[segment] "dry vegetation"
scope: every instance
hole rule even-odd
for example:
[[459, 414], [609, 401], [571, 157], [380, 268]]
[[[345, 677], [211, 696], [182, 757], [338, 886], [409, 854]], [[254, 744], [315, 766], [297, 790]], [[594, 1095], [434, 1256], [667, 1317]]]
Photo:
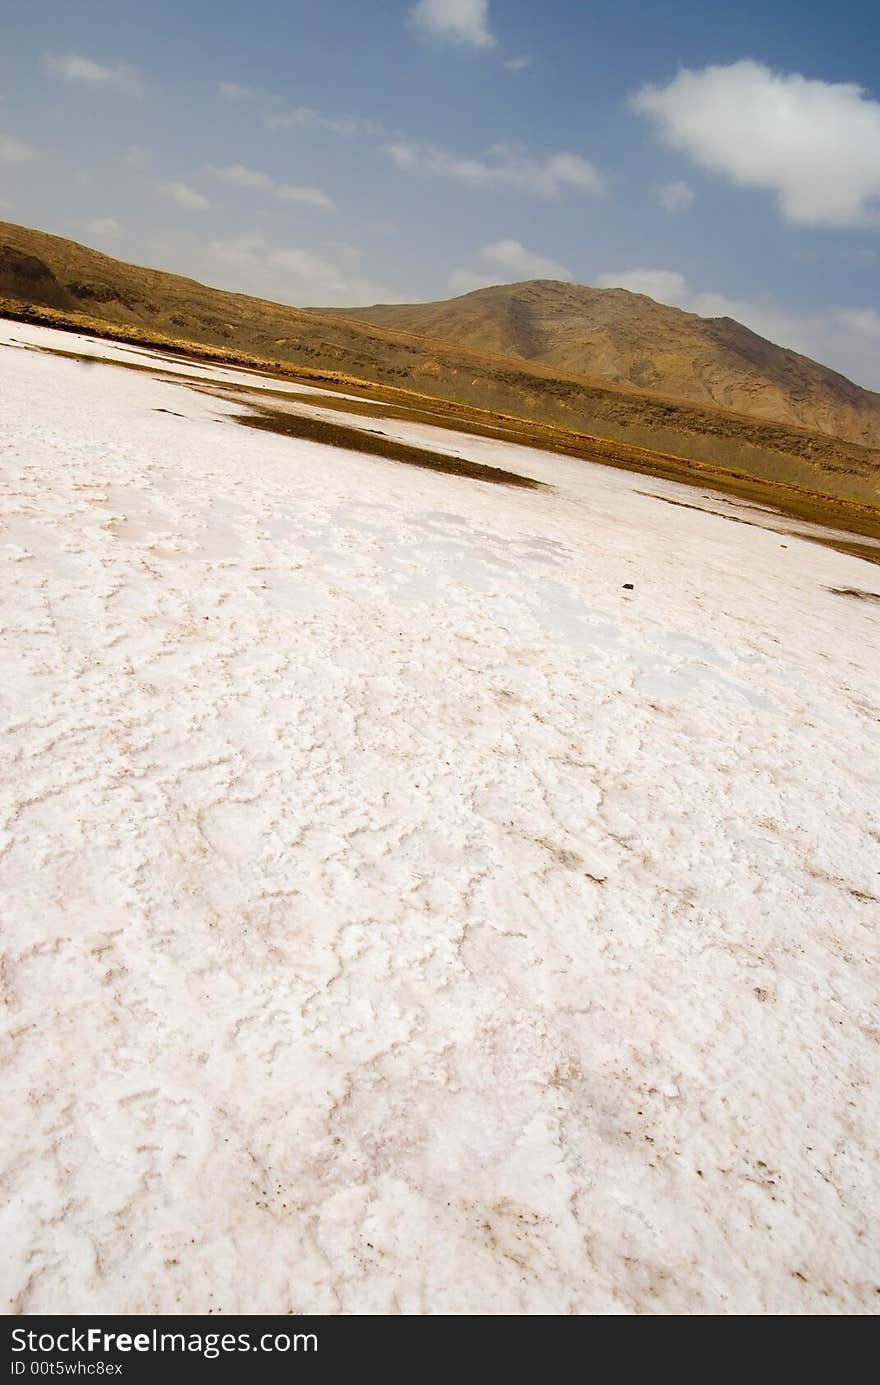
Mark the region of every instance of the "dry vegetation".
[[326, 314], [315, 313], [215, 289], [164, 272], [128, 265], [79, 245], [44, 233], [0, 223], [0, 310], [4, 315], [109, 337], [331, 384], [359, 384], [380, 397], [429, 398], [440, 411], [475, 411], [586, 438], [605, 459], [646, 451], [751, 477], [757, 482], [805, 489], [868, 504], [880, 504], [880, 454], [877, 450], [798, 428], [594, 380], [562, 370]]
[[556, 281], [533, 281], [481, 289], [447, 301], [327, 311], [386, 328], [397, 329], [620, 384], [779, 423], [789, 424], [873, 447], [880, 445], [880, 394], [860, 388], [841, 375], [793, 351], [778, 347], [730, 318], [706, 319], [622, 289], [599, 289]]
[[[448, 471], [455, 474], [515, 485], [539, 486], [533, 479], [476, 464], [462, 463], [462, 459], [394, 443], [371, 430], [342, 425], [304, 431], [310, 421], [287, 411], [292, 404], [310, 404], [369, 419], [398, 419], [512, 443], [563, 456], [707, 488], [735, 498], [750, 508], [772, 510], [798, 520], [880, 540], [880, 507], [854, 502], [788, 485], [762, 481], [747, 474], [620, 444], [538, 422], [502, 415], [397, 389], [376, 387], [340, 374], [271, 369], [259, 359], [168, 340], [147, 343], [142, 332], [136, 341], [145, 348], [143, 364], [95, 358], [75, 351], [48, 347], [28, 348], [94, 365], [161, 374], [161, 361], [196, 363], [200, 360], [245, 370], [260, 378], [260, 384], [226, 386], [199, 374], [167, 373], [168, 382], [191, 386], [226, 399], [246, 403], [254, 411], [251, 419], [240, 418], [236, 421], [267, 430]], [[874, 562], [880, 561], [879, 549], [847, 539], [802, 535]], [[321, 393], [291, 393], [266, 386], [267, 379], [288, 378], [321, 385]], [[99, 322], [93, 334], [119, 340], [117, 332], [101, 332]], [[392, 457], [391, 448], [413, 454]], [[51, 314], [52, 325], [61, 325], [59, 315]], [[267, 399], [278, 400], [277, 408], [266, 404]]]

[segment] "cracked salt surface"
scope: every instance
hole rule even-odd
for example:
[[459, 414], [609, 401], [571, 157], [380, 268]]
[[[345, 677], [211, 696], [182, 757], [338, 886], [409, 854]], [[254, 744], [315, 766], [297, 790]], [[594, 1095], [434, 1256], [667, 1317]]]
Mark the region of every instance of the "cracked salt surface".
[[[150, 375], [0, 347], [3, 681], [0, 882], [5, 940], [3, 1292], [12, 1312], [866, 1313], [880, 1305], [876, 968], [880, 888], [878, 813], [880, 610], [828, 589], [876, 590], [875, 567], [829, 549], [643, 496], [644, 478], [461, 433], [456, 451], [548, 482], [552, 491], [517, 491], [233, 426], [235, 406]], [[2, 323], [0, 338], [70, 348], [69, 336]], [[419, 425], [422, 442], [448, 451], [451, 435]], [[658, 497], [689, 497], [686, 487], [652, 480]]]

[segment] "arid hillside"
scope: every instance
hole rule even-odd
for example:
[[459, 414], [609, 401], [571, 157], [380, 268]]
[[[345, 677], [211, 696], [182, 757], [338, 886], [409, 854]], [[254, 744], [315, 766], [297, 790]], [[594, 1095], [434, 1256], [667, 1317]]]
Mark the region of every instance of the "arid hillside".
[[840, 437], [869, 446], [880, 446], [880, 394], [859, 387], [843, 376], [794, 351], [780, 348], [729, 317], [707, 319], [623, 289], [599, 289], [556, 281], [542, 280], [485, 288], [447, 301], [417, 304], [397, 304], [345, 310], [347, 318], [442, 339], [603, 380], [662, 393]]
[[223, 359], [353, 379], [543, 423], [695, 461], [738, 470], [766, 481], [783, 483], [873, 504], [880, 502], [880, 452], [877, 448], [679, 397], [586, 377], [566, 368], [499, 354], [479, 346], [440, 340], [323, 312], [308, 311], [206, 286], [180, 276], [124, 263], [66, 239], [0, 222], [0, 314], [152, 344], [207, 348]]

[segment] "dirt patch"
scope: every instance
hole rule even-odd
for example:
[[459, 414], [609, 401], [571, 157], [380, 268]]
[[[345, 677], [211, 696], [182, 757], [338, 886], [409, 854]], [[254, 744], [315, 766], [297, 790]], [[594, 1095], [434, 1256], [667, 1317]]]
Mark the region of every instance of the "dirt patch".
[[[202, 362], [245, 370], [268, 385], [223, 387], [209, 377], [164, 371], [161, 366], [103, 359], [56, 347], [26, 346], [22, 348], [70, 359], [148, 373], [177, 385], [192, 386], [257, 408], [255, 400], [271, 397], [376, 419], [399, 419], [516, 444], [573, 460], [579, 460], [693, 486], [710, 486], [722, 496], [734, 497], [745, 507], [873, 538], [880, 538], [880, 511], [875, 506], [827, 495], [783, 483], [759, 480], [741, 473], [568, 430], [564, 428], [397, 389], [368, 384], [362, 380], [278, 367], [193, 347], [184, 351], [174, 342], [178, 354], [163, 359], [197, 366]], [[875, 563], [880, 562], [879, 551], [866, 544], [796, 533], [800, 536]], [[327, 393], [298, 392], [293, 399], [288, 391], [271, 389], [270, 381], [285, 379], [315, 385]], [[702, 509], [647, 492], [639, 492], [672, 504]], [[340, 392], [360, 391], [358, 399], [339, 397]], [[735, 522], [756, 524], [736, 516], [718, 516]], [[145, 356], [161, 362], [146, 343]]]
[[435, 452], [392, 440], [379, 433], [267, 408], [261, 408], [253, 415], [233, 415], [233, 421], [243, 426], [373, 456], [429, 470], [495, 484], [527, 489], [552, 489], [533, 478], [450, 455]]
[[859, 600], [864, 600], [880, 602], [880, 594], [850, 587], [844, 587], [840, 588], [829, 588], [828, 590], [837, 595], [850, 597]]
[[[532, 304], [521, 305], [523, 286], [513, 291], [518, 303], [505, 316], [505, 336], [530, 359], [362, 321], [353, 316], [302, 310], [211, 288], [177, 276], [116, 261], [70, 241], [0, 222], [0, 246], [45, 267], [53, 279], [12, 271], [0, 282], [0, 313], [13, 318], [110, 338], [337, 387], [364, 387], [403, 404], [431, 399], [437, 408], [497, 422], [500, 415], [545, 433], [545, 441], [570, 431], [616, 466], [654, 453], [677, 459], [666, 465], [708, 480], [718, 468], [793, 490], [820, 491], [869, 507], [878, 503], [878, 448], [865, 445], [865, 427], [854, 423], [858, 400], [868, 408], [868, 396], [854, 386], [850, 402], [837, 401], [861, 441], [847, 442], [822, 432], [809, 432], [798, 422], [775, 422], [709, 403], [583, 375], [533, 358], [547, 355], [548, 318]], [[654, 350], [639, 335], [632, 365], [642, 386], [653, 380]], [[723, 331], [735, 333], [737, 351], [757, 349], [760, 341], [730, 323]], [[680, 386], [704, 390], [690, 366]], [[824, 380], [824, 398], [832, 384], [820, 366], [808, 366]], [[696, 330], [696, 320], [674, 318], [683, 329]], [[786, 417], [791, 411], [791, 398], [776, 401]], [[700, 332], [716, 333], [721, 329], [705, 323]], [[802, 400], [795, 412], [800, 420], [806, 406]], [[569, 285], [552, 291], [575, 292]]]

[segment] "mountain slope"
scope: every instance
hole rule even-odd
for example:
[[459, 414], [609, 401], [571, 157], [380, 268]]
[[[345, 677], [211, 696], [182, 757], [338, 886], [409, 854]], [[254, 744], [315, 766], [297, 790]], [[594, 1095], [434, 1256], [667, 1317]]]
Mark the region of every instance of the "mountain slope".
[[443, 339], [620, 384], [625, 384], [845, 438], [870, 446], [880, 445], [880, 394], [859, 387], [841, 375], [793, 351], [778, 347], [731, 318], [706, 319], [622, 289], [598, 289], [554, 281], [541, 280], [482, 289], [447, 301], [343, 310], [348, 318]]
[[307, 368], [327, 376], [336, 372], [373, 385], [388, 386], [676, 456], [740, 471], [765, 481], [791, 484], [835, 496], [877, 504], [880, 499], [880, 452], [834, 437], [641, 389], [588, 378], [566, 369], [354, 320], [344, 315], [308, 311], [206, 286], [177, 275], [124, 263], [71, 241], [27, 228], [0, 222], [0, 313], [149, 344], [206, 347], [223, 357], [283, 370]]

